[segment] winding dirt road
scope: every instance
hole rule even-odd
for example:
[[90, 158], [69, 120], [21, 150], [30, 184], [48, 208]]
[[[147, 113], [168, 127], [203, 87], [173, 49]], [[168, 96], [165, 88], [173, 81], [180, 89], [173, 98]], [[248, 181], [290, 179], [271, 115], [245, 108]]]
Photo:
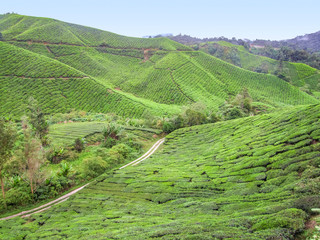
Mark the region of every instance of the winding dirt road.
[[[33, 209], [26, 211], [20, 212], [20, 213], [5, 217], [0, 219], [1, 220], [5, 220], [20, 216], [23, 218], [31, 216], [33, 214], [42, 212], [49, 209], [53, 206], [61, 203], [68, 200], [70, 196], [74, 195], [76, 193], [84, 188], [90, 184], [91, 183], [88, 183], [84, 185], [50, 202]], [[162, 138], [155, 143], [144, 155], [137, 159], [119, 168], [119, 170], [129, 166], [133, 166], [136, 165], [150, 157], [159, 147], [165, 140], [165, 138]]]

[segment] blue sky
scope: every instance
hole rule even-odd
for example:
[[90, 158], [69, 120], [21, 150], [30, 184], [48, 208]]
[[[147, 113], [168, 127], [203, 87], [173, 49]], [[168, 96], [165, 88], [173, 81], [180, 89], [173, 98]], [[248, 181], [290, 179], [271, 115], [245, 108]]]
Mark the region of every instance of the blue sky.
[[128, 36], [141, 37], [147, 35], [154, 35], [160, 33], [186, 34], [197, 37], [219, 37], [219, 36], [254, 39], [265, 39], [276, 40], [293, 38], [298, 35], [320, 31], [320, 0], [314, 0], [210, 0], [163, 0], [159, 1], [147, 0], [92, 0], [88, 1], [74, 0], [56, 0], [52, 1], [42, 0], [8, 0], [0, 3], [0, 13], [15, 12], [25, 15], [48, 17], [64, 21], [97, 28]]

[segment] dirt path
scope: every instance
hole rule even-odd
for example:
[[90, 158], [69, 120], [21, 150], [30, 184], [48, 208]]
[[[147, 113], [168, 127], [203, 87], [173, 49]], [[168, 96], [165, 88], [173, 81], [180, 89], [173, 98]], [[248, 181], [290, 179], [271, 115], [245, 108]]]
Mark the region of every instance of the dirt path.
[[[28, 217], [32, 215], [33, 214], [42, 212], [49, 209], [53, 206], [61, 203], [69, 199], [69, 197], [73, 195], [84, 188], [90, 184], [91, 183], [87, 183], [87, 184], [74, 190], [69, 193], [62, 196], [48, 203], [27, 211], [20, 212], [20, 213], [5, 217], [0, 219], [1, 220], [5, 220], [20, 216], [24, 218], [24, 217]], [[122, 169], [129, 166], [134, 166], [150, 157], [158, 148], [165, 140], [165, 138], [163, 138], [156, 142], [144, 155], [137, 159], [119, 168], [120, 169]]]
[[161, 139], [154, 144], [144, 155], [137, 159], [119, 168], [120, 169], [122, 169], [129, 166], [133, 166], [138, 164], [139, 163], [143, 161], [153, 154], [158, 148], [165, 140], [165, 138], [163, 138]]

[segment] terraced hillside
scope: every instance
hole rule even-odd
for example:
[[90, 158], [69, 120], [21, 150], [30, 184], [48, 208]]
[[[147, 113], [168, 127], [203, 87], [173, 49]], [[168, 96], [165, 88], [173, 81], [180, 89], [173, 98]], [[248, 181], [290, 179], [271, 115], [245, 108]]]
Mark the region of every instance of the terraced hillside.
[[63, 239], [67, 238], [86, 239], [88, 235], [95, 239], [267, 239], [291, 239], [304, 229], [310, 208], [320, 206], [320, 199], [318, 194], [320, 175], [319, 169], [320, 159], [320, 105], [312, 105], [292, 108], [276, 113], [180, 129], [168, 135], [164, 148], [151, 158], [136, 166], [104, 174], [77, 195], [45, 212], [33, 216], [28, 219], [14, 219], [0, 222], [0, 239]]
[[318, 70], [307, 65], [302, 63], [293, 63], [285, 61], [281, 63], [277, 60], [262, 56], [252, 54], [246, 49], [242, 46], [232, 44], [224, 41], [218, 42], [211, 42], [203, 43], [199, 45], [199, 50], [204, 52], [209, 53], [223, 60], [245, 69], [252, 71], [272, 74], [280, 76], [286, 81], [293, 85], [309, 91], [316, 95], [320, 92], [320, 74]]
[[312, 104], [319, 102], [315, 97], [311, 96], [286, 82], [274, 76], [266, 74], [260, 74], [241, 69], [202, 52], [194, 51], [190, 48], [165, 38], [153, 39], [143, 39], [126, 37], [95, 29], [67, 23], [52, 19], [31, 17], [14, 14], [10, 14], [0, 18], [0, 30], [2, 37], [0, 56], [3, 62], [0, 69], [0, 79], [1, 102], [0, 114], [22, 115], [26, 99], [32, 94], [38, 100], [47, 113], [54, 112], [66, 112], [73, 108], [80, 110], [99, 112], [114, 112], [121, 115], [139, 117], [146, 111], [159, 116], [178, 114], [184, 106], [194, 102], [202, 102], [211, 110], [216, 111], [229, 97], [238, 94], [243, 88], [247, 88], [254, 101], [276, 107], [289, 105]]
[[3, 39], [7, 41], [12, 40], [23, 42], [46, 42], [51, 43], [84, 46], [106, 46], [114, 48], [161, 48], [167, 50], [185, 50], [190, 48], [176, 42], [165, 38], [153, 39], [134, 38], [123, 36], [109, 32], [74, 24], [68, 23], [53, 19], [47, 18], [33, 17], [14, 14], [5, 15], [1, 20], [0, 25], [0, 31], [2, 34]]
[[[106, 122], [70, 122], [72, 123], [58, 124], [54, 124], [50, 126], [49, 133], [49, 137], [53, 143], [57, 143], [57, 144], [61, 143], [65, 145], [72, 145], [77, 138], [84, 138], [92, 135], [96, 133], [101, 133], [106, 126]], [[128, 126], [122, 126], [124, 130], [136, 131], [140, 131], [147, 132], [160, 135], [161, 131], [153, 129], [147, 128], [143, 128]]]
[[125, 96], [118, 94], [98, 83], [92, 78], [77, 70], [59, 62], [38, 54], [33, 53], [6, 43], [0, 42], [0, 53], [1, 57], [0, 76], [0, 103], [1, 107], [0, 114], [5, 115], [19, 116], [24, 113], [27, 100], [30, 96], [34, 96], [40, 103], [46, 112], [65, 112], [74, 109], [99, 112], [116, 112], [125, 115], [136, 115], [140, 116], [146, 108], [144, 105], [133, 101]]

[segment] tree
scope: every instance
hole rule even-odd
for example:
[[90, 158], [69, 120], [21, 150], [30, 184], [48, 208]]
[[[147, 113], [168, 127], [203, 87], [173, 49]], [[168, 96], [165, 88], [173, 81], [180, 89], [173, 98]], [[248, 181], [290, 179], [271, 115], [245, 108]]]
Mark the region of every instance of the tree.
[[205, 123], [206, 123], [206, 116], [202, 113], [191, 109], [187, 109], [186, 113], [185, 111], [186, 119], [186, 124], [189, 126], [199, 125]]
[[36, 136], [40, 139], [43, 146], [47, 145], [47, 144], [48, 124], [44, 118], [44, 114], [39, 106], [37, 101], [32, 97], [30, 97], [28, 101], [28, 112], [29, 110], [28, 116], [30, 123], [32, 126], [33, 131], [34, 131]]
[[3, 36], [1, 32], [0, 33], [0, 41], [4, 40], [3, 39]]
[[251, 115], [255, 115], [256, 111], [254, 107], [252, 105], [252, 99], [249, 93], [247, 88], [243, 88], [243, 90], [232, 99], [226, 102], [224, 105], [220, 106], [220, 113], [225, 120], [235, 119], [238, 118]]
[[24, 119], [22, 124], [24, 137], [22, 157], [25, 163], [25, 168], [26, 172], [29, 182], [32, 195], [33, 196], [38, 184], [40, 183], [41, 179], [41, 177], [39, 171], [42, 164], [44, 163], [45, 159], [44, 151], [40, 140], [37, 136], [33, 136], [31, 127], [30, 126]]
[[82, 139], [78, 138], [75, 140], [74, 147], [74, 148], [77, 152], [81, 153], [79, 152], [83, 152], [81, 151], [84, 150], [84, 141]]
[[3, 120], [0, 120], [0, 176], [2, 193], [5, 207], [6, 209], [5, 191], [3, 179], [3, 174], [2, 172], [5, 166], [8, 162], [10, 159], [12, 155], [12, 151], [14, 147], [16, 136], [16, 132], [14, 128], [11, 123], [7, 123]]

